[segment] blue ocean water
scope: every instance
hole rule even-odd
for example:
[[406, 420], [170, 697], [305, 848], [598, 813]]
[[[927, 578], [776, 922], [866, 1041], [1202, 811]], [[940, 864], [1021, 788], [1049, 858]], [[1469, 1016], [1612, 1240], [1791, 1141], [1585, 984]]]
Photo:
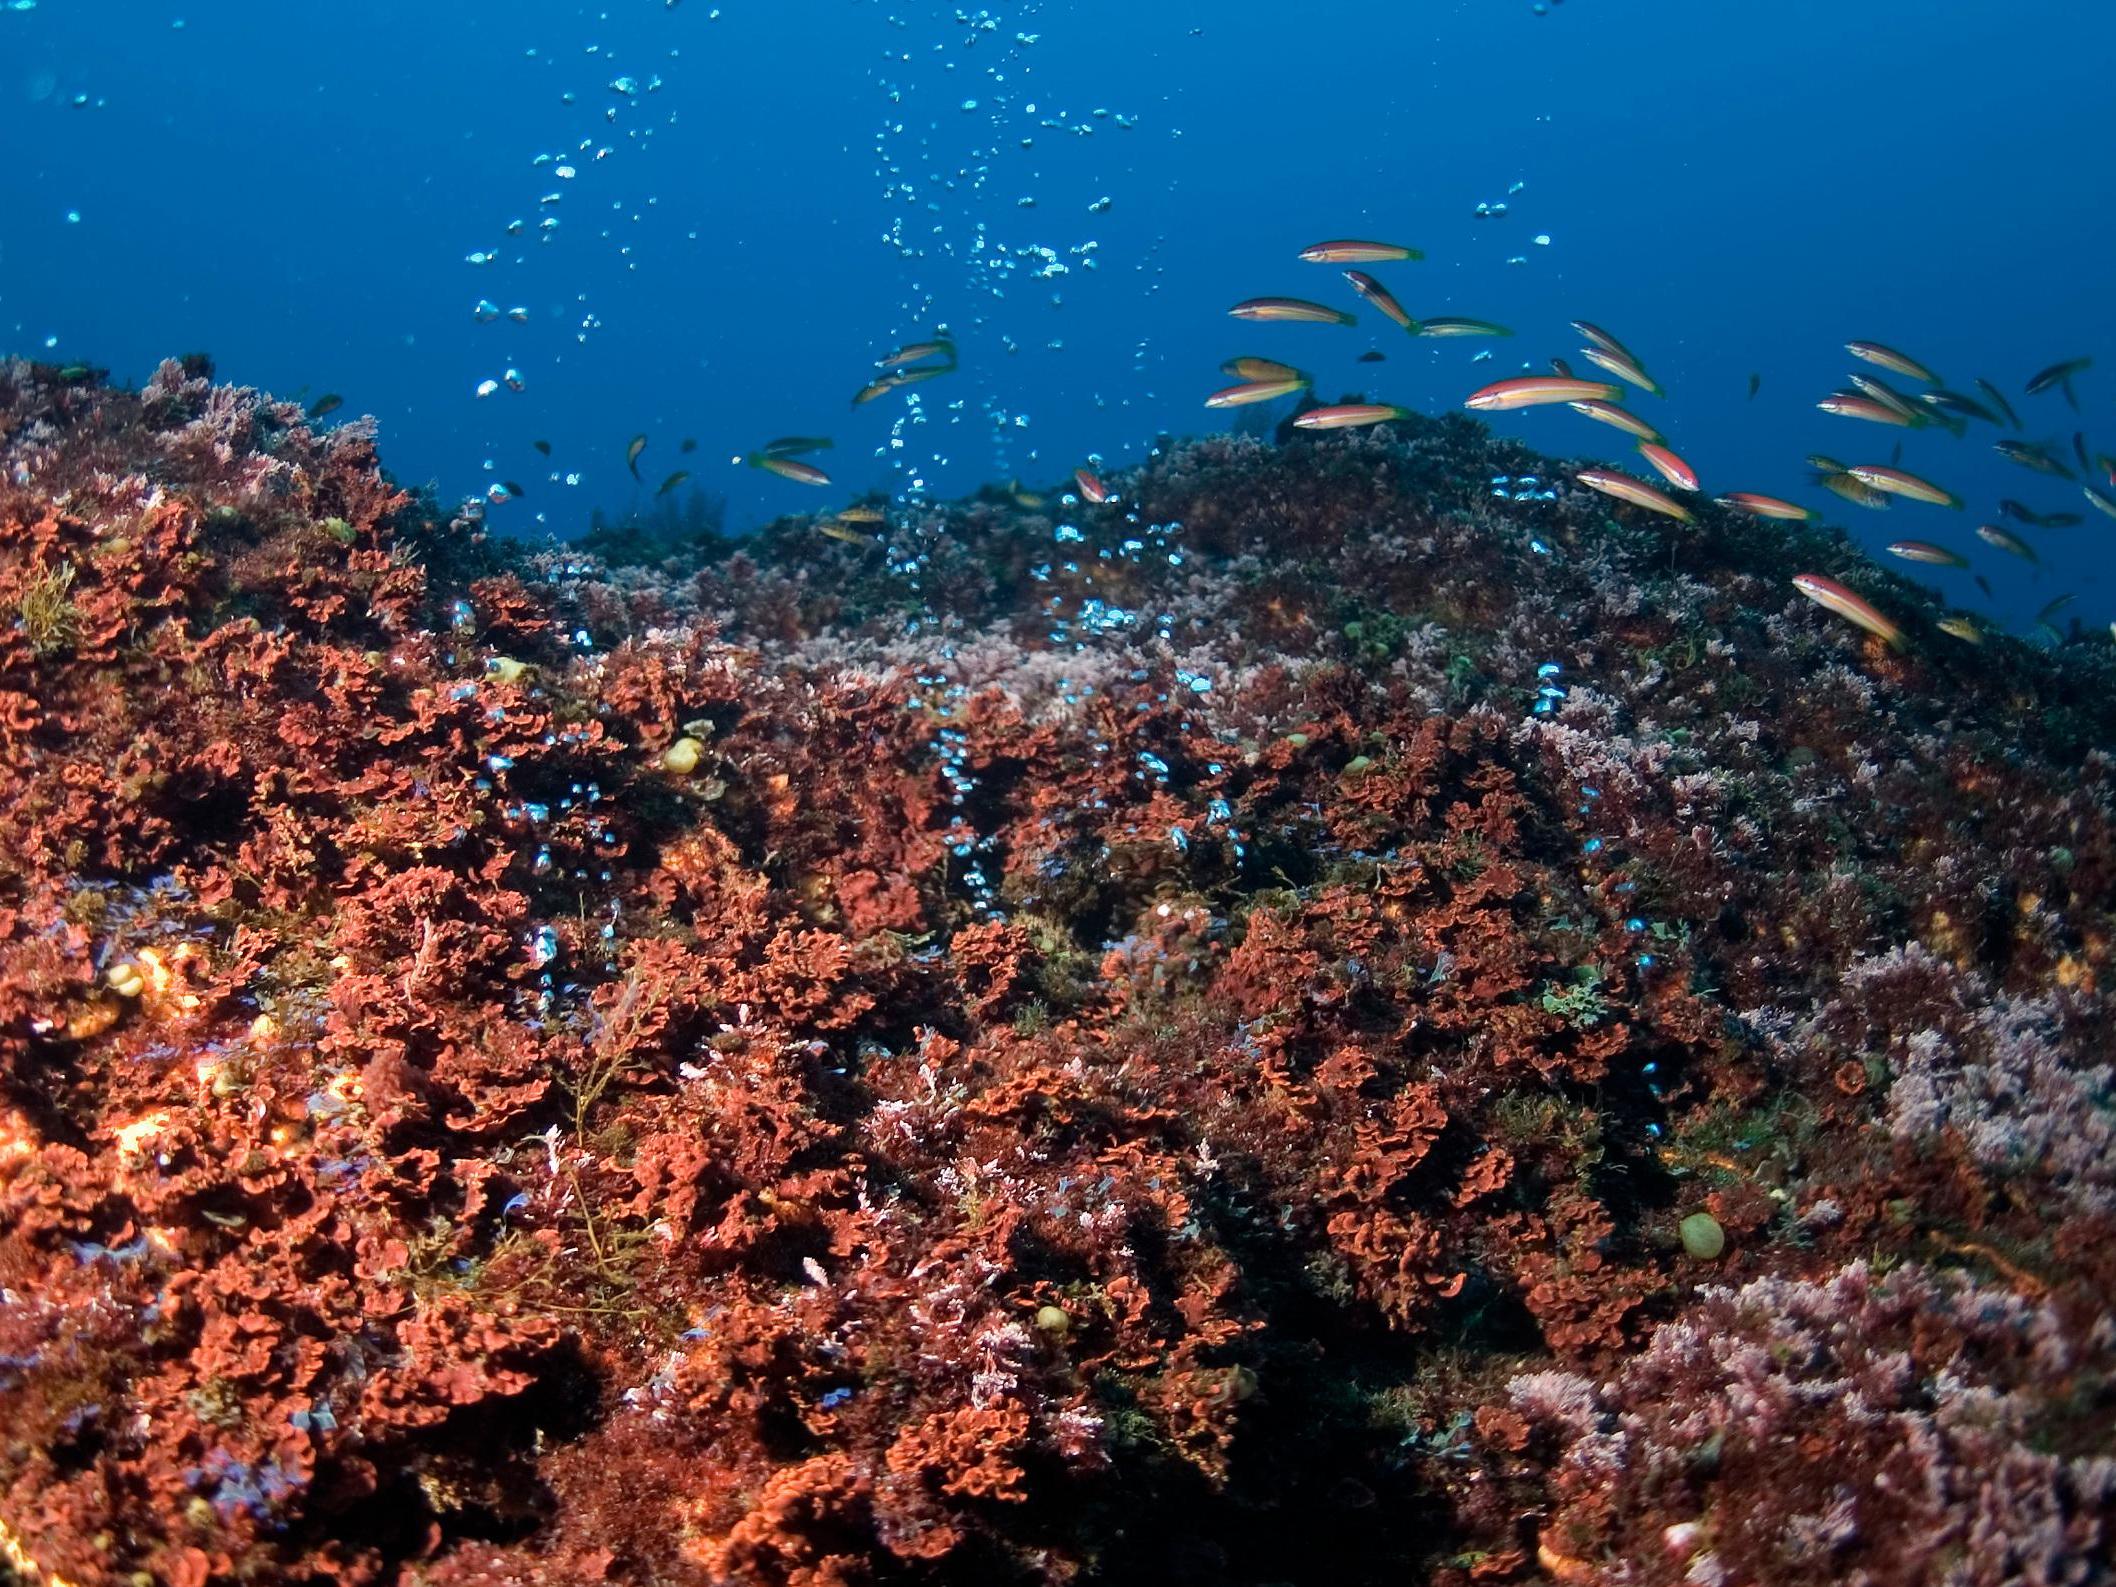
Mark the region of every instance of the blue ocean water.
[[[1442, 412], [1484, 382], [1575, 353], [1575, 317], [1610, 328], [1644, 358], [1669, 395], [1631, 399], [1714, 490], [1768, 491], [1821, 507], [1874, 548], [1913, 535], [1969, 554], [1973, 571], [1918, 570], [1961, 605], [2023, 626], [2057, 594], [2092, 628], [2116, 618], [2107, 520], [2070, 484], [2001, 458], [1989, 426], [1904, 431], [1827, 416], [1813, 406], [1855, 366], [1842, 343], [1868, 337], [1913, 353], [1961, 391], [1989, 378], [2059, 456], [2116, 452], [2116, 349], [2106, 73], [2116, 14], [2072, 0], [1783, 0], [1767, 7], [1674, 0], [1496, 0], [1351, 8], [1076, 0], [969, 7], [869, 0], [372, 3], [355, 7], [0, 0], [0, 350], [143, 377], [162, 356], [204, 349], [226, 377], [376, 415], [391, 469], [451, 500], [513, 480], [525, 493], [490, 510], [511, 532], [565, 536], [642, 507], [675, 469], [726, 500], [734, 530], [873, 488], [955, 495], [997, 477], [1050, 485], [1091, 455], [1122, 468], [1155, 440], [1228, 423], [1200, 405], [1230, 355], [1261, 354], [1314, 370], [1320, 388]], [[1302, 245], [1347, 235], [1416, 245], [1425, 261], [1372, 267], [1415, 315], [1476, 315], [1515, 327], [1511, 340], [1413, 340], [1368, 309], [1354, 329], [1231, 321], [1238, 298], [1294, 293], [1359, 308], [1333, 269], [1297, 261]], [[1806, 453], [1885, 463], [1900, 440], [1903, 464], [1966, 497], [1962, 513], [1910, 502], [1864, 513], [1807, 484]], [[1639, 466], [1626, 439], [1557, 408], [1496, 416], [1495, 427], [1549, 450]], [[943, 328], [960, 344], [959, 372], [850, 408], [878, 357]], [[785, 432], [833, 435], [828, 495], [731, 461]], [[2007, 497], [2085, 522], [2024, 535], [2043, 560], [2034, 568], [1973, 538]], [[2046, 364], [2090, 354], [2078, 404], [2021, 389]], [[636, 484], [624, 458], [634, 433], [649, 437]]]

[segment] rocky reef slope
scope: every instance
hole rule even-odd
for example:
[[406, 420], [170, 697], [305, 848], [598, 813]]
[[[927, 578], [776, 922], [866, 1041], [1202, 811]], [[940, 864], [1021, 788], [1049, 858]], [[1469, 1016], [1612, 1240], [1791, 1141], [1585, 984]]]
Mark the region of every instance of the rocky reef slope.
[[[362, 426], [314, 430], [298, 409], [173, 363], [137, 394], [20, 363], [0, 366], [0, 1524], [19, 1571], [64, 1582], [991, 1584], [2086, 1582], [2108, 1579], [2116, 1517], [2116, 1139], [2108, 1030], [2116, 854], [2116, 648], [1957, 642], [1922, 594], [1822, 531], [1644, 519], [1459, 418], [1360, 435], [1166, 445], [1103, 506], [1002, 492], [829, 537], [788, 519], [745, 546], [522, 553], [396, 489]], [[1900, 654], [1799, 597], [1802, 570], [1849, 582], [1909, 629]]]

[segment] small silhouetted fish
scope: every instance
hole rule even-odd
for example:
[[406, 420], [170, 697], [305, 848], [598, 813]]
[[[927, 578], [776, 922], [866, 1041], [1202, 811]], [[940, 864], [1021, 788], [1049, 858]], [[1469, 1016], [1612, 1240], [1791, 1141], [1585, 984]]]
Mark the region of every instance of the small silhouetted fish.
[[648, 445], [647, 435], [641, 434], [635, 436], [628, 444], [626, 450], [626, 460], [628, 468], [636, 480], [640, 479], [638, 464], [639, 459]]
[[2017, 430], [2021, 427], [2017, 415], [2004, 395], [1995, 385], [1979, 376], [1975, 381], [1977, 387], [2003, 416], [2011, 427]]
[[2061, 609], [2075, 598], [2073, 594], [2069, 592], [2056, 597], [2047, 604], [2038, 612], [2036, 622], [2046, 625]]
[[944, 357], [952, 364], [956, 358], [955, 343], [944, 338], [909, 344], [897, 349], [880, 361], [878, 367], [885, 369], [892, 369], [933, 357]]
[[2037, 395], [2055, 386], [2062, 389], [2069, 405], [2077, 412], [2078, 402], [2071, 381], [2073, 376], [2084, 371], [2091, 366], [2091, 357], [2081, 356], [2053, 364], [2031, 377], [2024, 388], [2027, 395]]
[[695, 453], [698, 447], [697, 439], [690, 437], [684, 437], [681, 442], [679, 448], [680, 454], [687, 455]]
[[1760, 373], [1752, 372], [1748, 380], [1748, 396], [1751, 401], [1757, 396], [1760, 389], [1761, 381]]
[[542, 457], [549, 458], [552, 454], [552, 447], [550, 441], [538, 439], [532, 442], [533, 447]]
[[1378, 350], [1370, 350], [1359, 355], [1356, 361], [1362, 363], [1377, 363], [1385, 361], [1385, 354]]
[[515, 498], [523, 497], [526, 493], [524, 488], [518, 483], [510, 480], [503, 482], [510, 495]]
[[2015, 500], [2009, 498], [2000, 500], [1999, 509], [2002, 516], [2012, 518], [2030, 527], [2047, 528], [2075, 527], [2083, 521], [2082, 516], [2073, 512], [2064, 511], [2040, 513]]
[[1974, 581], [1978, 586], [1987, 599], [1996, 599], [1992, 587], [1987, 577], [1980, 573], [1974, 576]]
[[833, 448], [834, 442], [830, 437], [793, 435], [775, 438], [765, 443], [759, 450], [762, 455], [770, 457], [798, 456], [805, 453]]
[[1995, 449], [2009, 460], [2035, 471], [2071, 480], [2076, 478], [2068, 466], [2058, 457], [2047, 443], [2033, 443], [2009, 440], [1994, 442]]
[[2029, 379], [2024, 389], [2028, 395], [2037, 395], [2055, 385], [2061, 385], [2075, 375], [2083, 372], [2091, 366], [2091, 357], [2081, 356], [2058, 362], [2040, 371]]
[[1227, 360], [1220, 366], [1222, 373], [1250, 382], [1262, 382], [1307, 379], [1306, 375], [1300, 370], [1277, 361], [1258, 357], [1243, 356]]
[[657, 497], [666, 496], [691, 478], [690, 472], [686, 470], [679, 470], [670, 474], [657, 489]]
[[1999, 417], [1983, 404], [1962, 393], [1941, 389], [1916, 394], [1916, 400], [1940, 413], [1971, 417], [1998, 426], [2002, 423]]
[[344, 405], [344, 398], [336, 393], [326, 393], [315, 400], [306, 411], [309, 418], [318, 419], [336, 411]]
[[2073, 438], [2074, 453], [2083, 474], [2091, 475], [2095, 470], [2089, 455], [2083, 431], [2076, 431]]
[[1982, 525], [1975, 530], [1978, 537], [1994, 547], [2034, 564], [2039, 562], [2034, 550], [2021, 538], [1998, 526]]
[[1565, 358], [1553, 355], [1549, 361], [1552, 371], [1559, 377], [1569, 379], [1574, 378], [1572, 366]]

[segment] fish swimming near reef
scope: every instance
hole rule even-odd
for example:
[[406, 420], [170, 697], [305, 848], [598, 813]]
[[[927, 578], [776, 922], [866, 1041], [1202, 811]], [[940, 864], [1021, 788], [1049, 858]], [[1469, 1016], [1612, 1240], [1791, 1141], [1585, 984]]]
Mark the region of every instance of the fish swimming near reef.
[[1410, 410], [1399, 406], [1376, 404], [1345, 404], [1335, 406], [1319, 407], [1297, 415], [1292, 421], [1295, 427], [1303, 429], [1330, 429], [1367, 426], [1406, 419], [1412, 416]]
[[1755, 493], [1736, 492], [1715, 499], [1719, 505], [1757, 517], [1787, 521], [1810, 522], [1820, 516], [1813, 510], [1777, 497]]
[[1517, 376], [1492, 383], [1472, 393], [1463, 405], [1474, 411], [1505, 411], [1537, 405], [1591, 401], [1612, 402], [1622, 394], [1621, 388], [1609, 383], [1554, 376]]
[[1579, 470], [1574, 477], [1578, 482], [1601, 493], [1687, 524], [1694, 523], [1694, 517], [1688, 509], [1655, 487], [1618, 471], [1601, 469]]
[[1792, 581], [1796, 589], [1809, 599], [1881, 638], [1893, 648], [1904, 649], [1906, 642], [1902, 629], [1869, 602], [1839, 582], [1822, 574], [1807, 572], [1796, 575]]

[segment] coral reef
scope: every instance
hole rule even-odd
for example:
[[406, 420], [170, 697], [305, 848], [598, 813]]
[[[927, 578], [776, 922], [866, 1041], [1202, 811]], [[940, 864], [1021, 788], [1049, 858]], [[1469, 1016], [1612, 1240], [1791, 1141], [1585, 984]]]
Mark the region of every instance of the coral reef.
[[[1705, 506], [1688, 529], [1542, 482], [1563, 470], [1456, 418], [1366, 434], [1165, 444], [1101, 506], [1019, 491], [895, 508], [870, 537], [789, 518], [740, 546], [607, 538], [596, 550], [516, 547], [393, 486], [363, 425], [329, 429], [189, 362], [131, 392], [39, 365], [0, 364], [0, 1358], [0, 1522], [26, 1568], [65, 1582], [1278, 1583], [2107, 1579], [2114, 1525], [2108, 994], [2116, 869], [2116, 652], [2104, 643], [1971, 648], [1932, 632], [1930, 600], [1824, 531], [1769, 532]], [[1920, 640], [1900, 655], [1808, 604], [1787, 581], [1812, 568], [1860, 588]]]

